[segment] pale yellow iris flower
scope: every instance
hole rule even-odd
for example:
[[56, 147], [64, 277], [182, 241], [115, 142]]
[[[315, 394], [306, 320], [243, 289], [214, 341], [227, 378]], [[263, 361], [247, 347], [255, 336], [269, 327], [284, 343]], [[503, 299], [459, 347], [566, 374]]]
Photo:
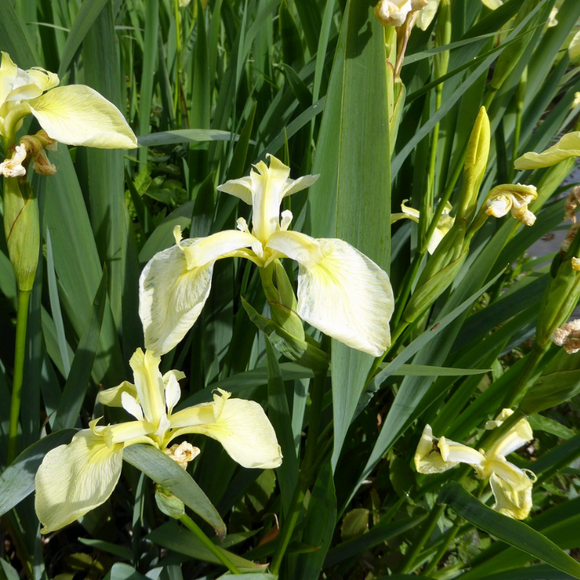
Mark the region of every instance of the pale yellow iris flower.
[[288, 229], [293, 217], [290, 211], [279, 212], [282, 199], [312, 185], [318, 176], [307, 175], [296, 180], [289, 179], [290, 169], [275, 157], [269, 155], [270, 165], [259, 162], [248, 176], [226, 182], [217, 189], [235, 196], [253, 207], [252, 231], [241, 217], [238, 221], [238, 230], [223, 231], [205, 238], [182, 240], [180, 230], [175, 231], [176, 245], [155, 255], [144, 269], [140, 279], [140, 299], [139, 312], [144, 327], [146, 347], [160, 354], [168, 352], [181, 340], [197, 319], [209, 295], [214, 264], [217, 259], [235, 256], [249, 259], [263, 269], [279, 258], [291, 258], [299, 263], [297, 313], [303, 320], [330, 336], [354, 348], [379, 357], [390, 344], [389, 322], [394, 308], [393, 292], [387, 274], [371, 260], [346, 242], [339, 239], [317, 239]]
[[[508, 461], [506, 457], [533, 439], [533, 432], [527, 420], [522, 419], [492, 446], [489, 451], [477, 451], [470, 447], [450, 440], [444, 437], [435, 438], [429, 425], [425, 427], [414, 457], [415, 466], [419, 473], [430, 474], [444, 472], [462, 462], [472, 466], [481, 480], [488, 479], [495, 499], [494, 509], [503, 514], [516, 519], [526, 519], [532, 507], [532, 488], [535, 477], [533, 473], [527, 470], [523, 470]], [[486, 425], [487, 429], [497, 428], [514, 412], [505, 408], [494, 421], [489, 421]]]
[[51, 139], [70, 145], [81, 145], [102, 148], [131, 148], [138, 147], [136, 137], [119, 110], [111, 103], [90, 87], [83, 85], [73, 85], [58, 87], [59, 79], [57, 75], [38, 67], [26, 71], [18, 68], [7, 53], [3, 52], [0, 68], [0, 135], [5, 143], [11, 146], [25, 116], [32, 113]]
[[[452, 211], [452, 206], [448, 201], [445, 205], [436, 227], [429, 241], [427, 250], [432, 255], [439, 244], [454, 224], [455, 218], [450, 216], [450, 212]], [[407, 218], [418, 223], [420, 218], [420, 211], [405, 205], [406, 200], [405, 199], [401, 205], [402, 213], [396, 213], [391, 215], [391, 224], [401, 219]]]
[[36, 475], [36, 511], [45, 533], [59, 529], [77, 519], [106, 501], [114, 489], [121, 474], [123, 451], [125, 447], [138, 443], [154, 445], [182, 465], [194, 458], [198, 451], [191, 446], [169, 447], [172, 440], [185, 434], [203, 434], [220, 442], [231, 457], [243, 467], [267, 469], [279, 467], [282, 457], [273, 427], [259, 404], [252, 401], [230, 398], [229, 392], [218, 390], [212, 403], [205, 403], [174, 412], [180, 397], [180, 388], [177, 381], [185, 375], [176, 370], [162, 375], [159, 370], [160, 358], [138, 348], [130, 362], [134, 373], [135, 385], [128, 382], [99, 393], [99, 401], [105, 405], [123, 407], [136, 420], [114, 425], [98, 426], [99, 419], [92, 421], [89, 429], [78, 432], [70, 444], [58, 446], [46, 455]]
[[516, 159], [514, 163], [515, 170], [525, 170], [549, 167], [571, 157], [580, 157], [580, 131], [575, 131], [565, 135], [553, 146], [540, 153], [533, 152], [529, 152]]

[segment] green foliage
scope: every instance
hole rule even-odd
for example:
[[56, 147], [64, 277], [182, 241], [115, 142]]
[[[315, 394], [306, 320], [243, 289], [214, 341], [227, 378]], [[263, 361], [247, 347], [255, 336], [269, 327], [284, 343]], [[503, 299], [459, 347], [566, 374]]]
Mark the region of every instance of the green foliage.
[[[381, 27], [370, 0], [195, 0], [182, 7], [178, 0], [22, 0], [0, 0], [0, 47], [23, 69], [39, 66], [58, 73], [62, 84], [87, 84], [118, 106], [137, 135], [140, 148], [128, 151], [59, 146], [50, 156], [56, 175], [29, 177], [39, 205], [40, 254], [28, 243], [39, 264], [31, 294], [25, 342], [17, 339], [18, 293], [5, 235], [0, 235], [0, 511], [7, 538], [1, 573], [8, 578], [205, 579], [244, 577], [268, 580], [371, 580], [404, 578], [518, 580], [579, 578], [579, 357], [551, 344], [550, 335], [577, 308], [579, 275], [564, 251], [536, 260], [525, 253], [546, 234], [566, 228], [563, 198], [577, 179], [574, 158], [547, 169], [515, 171], [513, 162], [527, 151], [543, 151], [565, 133], [579, 129], [580, 70], [566, 52], [580, 22], [579, 0], [506, 0], [494, 11], [477, 0], [445, 1], [427, 30]], [[215, 440], [186, 434], [202, 451], [185, 470], [150, 444], [128, 446], [119, 485], [107, 502], [72, 524], [43, 538], [33, 507], [34, 476], [44, 456], [100, 416], [102, 425], [129, 420], [124, 410], [103, 408], [96, 394], [131, 378], [129, 358], [144, 342], [138, 302], [140, 273], [152, 256], [174, 245], [175, 225], [192, 239], [235, 228], [238, 217], [250, 222], [251, 206], [215, 189], [227, 180], [240, 178], [269, 153], [289, 164], [292, 178], [320, 173], [311, 188], [284, 199], [282, 209], [293, 212], [292, 229], [320, 238], [344, 239], [389, 273], [395, 297], [390, 348], [376, 359], [302, 324], [293, 294], [301, 271], [289, 260], [279, 263], [269, 290], [280, 294], [279, 302], [263, 292], [264, 275], [247, 259], [217, 260], [210, 295], [197, 322], [178, 346], [162, 358], [162, 370], [183, 370], [181, 408], [210, 402], [216, 388], [264, 406], [285, 457], [276, 471], [240, 468]], [[435, 435], [485, 448], [495, 434], [484, 429], [505, 407], [518, 409], [534, 429], [534, 440], [508, 459], [535, 475], [531, 512], [524, 524], [494, 511], [489, 489], [462, 467], [432, 475], [418, 474], [412, 462], [425, 424], [431, 424]], [[538, 218], [532, 227], [486, 214], [488, 194], [495, 186], [516, 183], [537, 186], [538, 198], [528, 206]], [[15, 438], [9, 432], [15, 352], [25, 352], [22, 405]], [[455, 223], [434, 254], [427, 249], [447, 201]], [[416, 220], [389, 221], [404, 202], [421, 211]], [[479, 139], [483, 106], [489, 118], [491, 140]], [[38, 122], [28, 116], [19, 134], [36, 133]], [[9, 438], [16, 446], [16, 459], [10, 464]], [[12, 212], [5, 197], [0, 207], [3, 217]], [[557, 24], [546, 25], [555, 7]]]

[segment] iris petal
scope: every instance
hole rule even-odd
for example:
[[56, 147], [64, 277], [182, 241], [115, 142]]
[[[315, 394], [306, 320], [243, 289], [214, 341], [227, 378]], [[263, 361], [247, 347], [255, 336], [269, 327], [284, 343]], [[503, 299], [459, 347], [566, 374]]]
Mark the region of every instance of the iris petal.
[[139, 314], [144, 327], [145, 347], [160, 355], [168, 352], [178, 344], [198, 318], [210, 292], [214, 262], [188, 270], [185, 254], [179, 246], [174, 246], [155, 255], [144, 268], [140, 278]]
[[213, 397], [215, 402], [185, 409], [170, 417], [171, 427], [177, 429], [172, 434], [172, 438], [188, 433], [197, 433], [206, 435], [220, 442], [232, 459], [244, 467], [267, 469], [279, 467], [282, 457], [274, 429], [260, 405], [252, 401], [230, 398], [229, 393], [221, 391]]
[[270, 237], [268, 246], [299, 262], [300, 266], [298, 281], [298, 313], [304, 320], [328, 335], [354, 348], [379, 357], [390, 344], [389, 322], [394, 309], [394, 297], [388, 276], [379, 266], [346, 242], [338, 239], [315, 239], [300, 233], [279, 231]]
[[29, 102], [32, 109], [32, 113], [51, 138], [70, 145], [78, 145], [105, 148], [123, 148], [128, 149], [137, 147], [137, 139], [122, 114], [115, 106], [93, 89], [84, 85], [70, 85], [63, 87], [57, 87]]
[[70, 444], [58, 446], [46, 455], [36, 475], [35, 481], [36, 489], [35, 507], [40, 521], [44, 526], [41, 532], [46, 533], [59, 529], [72, 522], [103, 503], [108, 499], [117, 483], [121, 472], [123, 445], [109, 447], [102, 438], [96, 435], [90, 430], [84, 430], [77, 433]]

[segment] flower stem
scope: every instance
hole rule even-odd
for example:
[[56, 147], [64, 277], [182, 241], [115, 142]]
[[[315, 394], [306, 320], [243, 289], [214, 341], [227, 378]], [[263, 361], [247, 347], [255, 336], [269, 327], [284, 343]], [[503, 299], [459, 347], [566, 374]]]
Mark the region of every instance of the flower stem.
[[443, 513], [446, 505], [436, 505], [432, 509], [423, 527], [420, 535], [410, 548], [406, 555], [399, 572], [402, 574], [406, 574], [412, 570], [416, 558], [431, 535], [439, 519]]
[[460, 529], [459, 520], [456, 520], [452, 528], [448, 531], [446, 536], [443, 541], [436, 554], [422, 572], [422, 575], [428, 577], [436, 568], [440, 561], [443, 557], [447, 551], [450, 545], [453, 541], [457, 535]]
[[19, 290], [18, 295], [17, 321], [16, 330], [15, 357], [10, 413], [8, 447], [7, 462], [10, 465], [16, 457], [17, 453], [18, 427], [20, 411], [26, 350], [26, 339], [30, 292]]
[[270, 569], [272, 574], [278, 575], [285, 554], [301, 512], [306, 491], [314, 475], [318, 446], [318, 437], [320, 433], [324, 394], [324, 389], [326, 382], [326, 372], [315, 374], [310, 384], [311, 405], [309, 426], [305, 452], [300, 471], [300, 476], [291, 501], [289, 513], [283, 524]]
[[299, 517], [301, 511], [305, 495], [306, 485], [304, 480], [300, 479], [297, 484], [291, 503], [290, 511], [279, 536], [277, 546], [270, 568], [270, 573], [276, 576], [279, 574], [280, 567]]
[[179, 518], [179, 521], [187, 528], [201, 541], [203, 545], [211, 551], [228, 570], [233, 574], [239, 575], [241, 572], [237, 568], [230, 560], [227, 556], [224, 550], [222, 550], [219, 546], [215, 545], [188, 515], [185, 514]]

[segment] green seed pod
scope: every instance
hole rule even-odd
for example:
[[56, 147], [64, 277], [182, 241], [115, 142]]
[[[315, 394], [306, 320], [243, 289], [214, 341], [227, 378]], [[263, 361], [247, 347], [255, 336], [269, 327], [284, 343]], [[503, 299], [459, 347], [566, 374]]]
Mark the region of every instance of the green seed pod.
[[165, 488], [157, 484], [155, 494], [155, 500], [158, 507], [162, 513], [174, 519], [180, 519], [185, 513], [184, 503], [165, 489]]

